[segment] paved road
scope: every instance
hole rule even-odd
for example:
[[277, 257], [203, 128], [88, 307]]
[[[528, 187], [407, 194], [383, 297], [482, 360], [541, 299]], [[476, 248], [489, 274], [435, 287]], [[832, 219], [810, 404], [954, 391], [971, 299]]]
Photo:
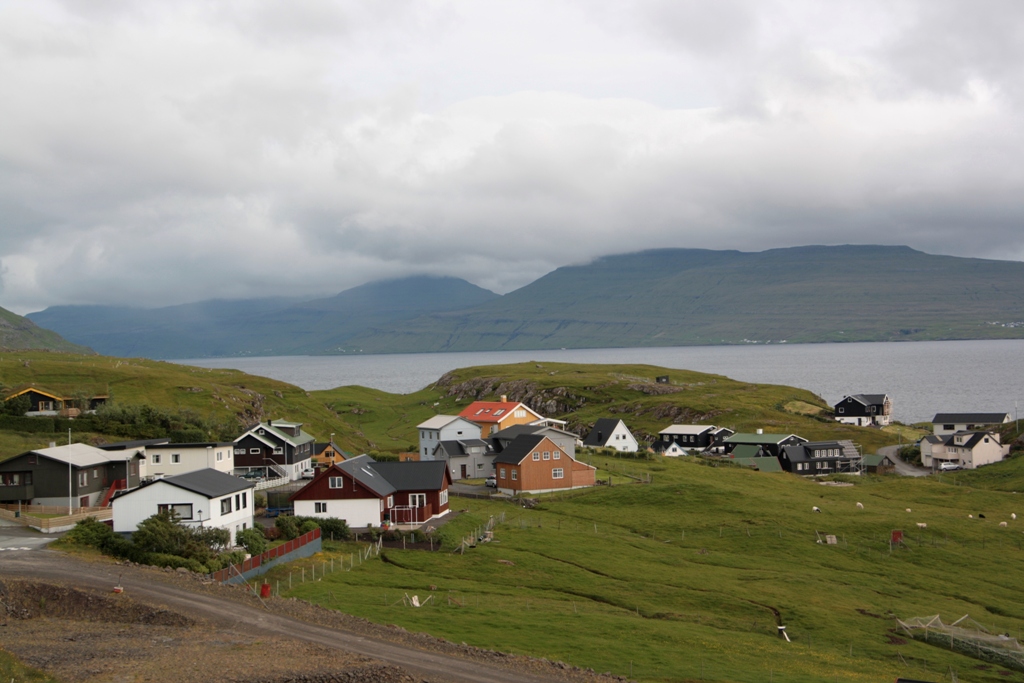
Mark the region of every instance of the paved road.
[[897, 456], [898, 446], [885, 446], [878, 449], [877, 453], [883, 455], [889, 456], [895, 463], [895, 468], [897, 473], [903, 476], [921, 477], [933, 474], [930, 470], [918, 467], [905, 462]]
[[[439, 681], [478, 683], [552, 683], [566, 680], [562, 677], [534, 675], [481, 662], [463, 659], [310, 623], [225, 598], [190, 591], [178, 585], [163, 582], [159, 574], [152, 572], [127, 572], [122, 580], [126, 593], [141, 602], [152, 602], [186, 614], [195, 615], [221, 626], [251, 633], [259, 632], [307, 641], [368, 656]], [[74, 587], [107, 591], [119, 581], [120, 566], [89, 562], [48, 550], [4, 552], [0, 564], [0, 577], [11, 576], [35, 580], [56, 580]]]
[[16, 551], [35, 550], [41, 549], [47, 544], [56, 539], [57, 535], [48, 535], [27, 529], [21, 525], [5, 526], [0, 526], [0, 552], [4, 553]]

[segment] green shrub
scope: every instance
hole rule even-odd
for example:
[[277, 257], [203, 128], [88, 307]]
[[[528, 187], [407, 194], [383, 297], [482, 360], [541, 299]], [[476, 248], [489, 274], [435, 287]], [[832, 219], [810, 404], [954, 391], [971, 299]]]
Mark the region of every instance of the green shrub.
[[268, 542], [261, 531], [255, 528], [250, 528], [236, 533], [236, 541], [239, 545], [243, 546], [250, 555], [258, 555], [265, 551], [269, 546]]
[[34, 433], [53, 433], [55, 430], [53, 418], [39, 417], [29, 417], [9, 415], [2, 415], [0, 418], [0, 429], [4, 430]]
[[90, 517], [77, 523], [74, 528], [64, 535], [63, 541], [69, 543], [97, 548], [101, 548], [102, 544], [111, 537], [116, 535], [109, 526]]
[[299, 534], [303, 535], [321, 527], [316, 520], [307, 518], [301, 522], [301, 526], [299, 528]]
[[255, 492], [253, 496], [253, 503], [255, 508], [266, 508], [268, 501], [267, 495], [263, 492]]
[[299, 522], [294, 516], [288, 515], [279, 515], [275, 521], [275, 526], [279, 532], [279, 537], [284, 540], [294, 540], [299, 534]]
[[345, 520], [336, 518], [317, 518], [316, 521], [320, 528], [324, 538], [341, 541], [342, 540], [349, 540], [351, 537], [351, 532]]
[[204, 574], [209, 573], [208, 567], [194, 559], [190, 558], [185, 558], [175, 555], [159, 553], [150, 553], [148, 557], [148, 564], [155, 566], [176, 568], [183, 567], [191, 571]]

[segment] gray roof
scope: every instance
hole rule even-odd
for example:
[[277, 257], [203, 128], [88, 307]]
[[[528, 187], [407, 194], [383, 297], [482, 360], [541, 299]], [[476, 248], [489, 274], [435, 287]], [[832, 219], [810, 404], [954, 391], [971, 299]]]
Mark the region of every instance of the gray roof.
[[416, 491], [439, 490], [444, 487], [447, 465], [444, 461], [408, 461], [404, 462], [374, 462], [370, 467], [389, 482], [398, 491]]
[[169, 444], [169, 438], [160, 438], [156, 439], [149, 439], [129, 441], [125, 441], [108, 443], [98, 445], [97, 447], [103, 450], [109, 451], [120, 450], [126, 450], [151, 446]]
[[622, 420], [614, 418], [600, 418], [595, 422], [594, 426], [583, 441], [584, 445], [589, 446], [595, 446], [604, 447], [608, 442], [613, 432]]
[[518, 464], [523, 461], [526, 457], [545, 437], [544, 435], [532, 434], [523, 434], [514, 439], [494, 460], [495, 464]]
[[254, 484], [241, 478], [210, 468], [206, 468], [157, 480], [207, 497], [212, 499], [245, 490], [254, 488]]
[[955, 424], [959, 423], [972, 424], [1001, 424], [1009, 419], [1009, 413], [938, 413], [933, 417], [932, 424], [939, 424], [946, 423]]
[[333, 465], [351, 476], [362, 485], [382, 498], [393, 493], [398, 490], [381, 474], [372, 467], [377, 463], [367, 455], [361, 455]]
[[882, 405], [887, 398], [887, 394], [855, 394], [844, 397], [838, 404], [844, 402], [847, 398], [851, 398], [865, 405]]
[[[826, 442], [807, 442], [782, 447], [780, 455], [794, 462], [825, 459], [830, 458], [844, 458], [848, 459], [859, 456], [848, 455], [843, 445], [836, 441], [828, 441]], [[812, 453], [821, 449], [839, 449], [839, 454], [835, 456], [824, 456], [821, 458], [815, 458]]]
[[464, 456], [469, 454], [468, 448], [479, 447], [484, 449], [484, 454], [493, 455], [494, 453], [493, 447], [491, 442], [480, 439], [466, 439], [462, 440], [448, 440], [440, 442], [435, 450], [439, 449], [444, 451], [450, 457]]
[[124, 462], [126, 457], [122, 454], [114, 455], [104, 450], [80, 443], [69, 444], [30, 451], [28, 453], [35, 453], [56, 461], [66, 463], [78, 468], [95, 466], [112, 462]]

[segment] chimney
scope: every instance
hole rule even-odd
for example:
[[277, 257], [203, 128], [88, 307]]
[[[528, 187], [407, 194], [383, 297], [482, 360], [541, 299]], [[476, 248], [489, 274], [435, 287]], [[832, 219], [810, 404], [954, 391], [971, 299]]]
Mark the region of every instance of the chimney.
[[501, 395], [500, 397], [500, 401], [504, 403], [505, 402], [507, 402], [507, 395]]
[[760, 435], [764, 433], [764, 432], [763, 428], [757, 428], [756, 433]]

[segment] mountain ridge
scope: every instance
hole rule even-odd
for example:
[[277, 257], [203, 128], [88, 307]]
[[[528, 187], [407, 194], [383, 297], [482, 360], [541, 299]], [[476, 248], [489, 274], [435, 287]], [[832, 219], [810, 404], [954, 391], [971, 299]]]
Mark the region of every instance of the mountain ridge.
[[91, 348], [69, 342], [57, 333], [39, 326], [29, 319], [0, 307], [0, 349], [7, 350], [44, 350], [61, 352], [82, 353], [90, 354], [95, 352]]

